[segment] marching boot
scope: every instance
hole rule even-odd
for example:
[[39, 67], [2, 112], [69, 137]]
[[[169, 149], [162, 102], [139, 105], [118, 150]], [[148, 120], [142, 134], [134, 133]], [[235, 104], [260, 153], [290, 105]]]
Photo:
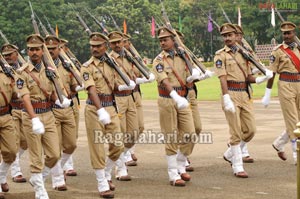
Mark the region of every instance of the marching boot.
[[242, 154], [240, 146], [240, 144], [232, 146], [231, 145], [232, 157], [232, 168], [235, 176], [241, 178], [248, 178], [248, 174], [244, 171], [242, 158]]
[[112, 184], [112, 178], [111, 174], [114, 166], [115, 166], [115, 162], [109, 158], [107, 158], [106, 163], [105, 170], [104, 168], [105, 173], [105, 177], [108, 181], [109, 185], [111, 191], [114, 191], [115, 190], [115, 186], [116, 185]]
[[35, 193], [35, 199], [49, 199], [47, 192], [44, 186], [44, 183], [42, 173], [32, 173], [32, 175], [30, 179], [29, 180], [30, 184], [33, 186]]
[[176, 161], [177, 155], [178, 154], [174, 154], [176, 155], [166, 156], [168, 165], [168, 172], [170, 183], [171, 185], [176, 186], [185, 186], [185, 181], [180, 178], [182, 177], [178, 174], [177, 159]]
[[191, 177], [186, 171], [186, 167], [185, 166], [187, 159], [187, 157], [179, 151], [177, 153], [176, 161], [177, 159], [177, 164], [178, 172], [180, 175], [182, 180], [186, 181], [190, 181]]
[[63, 171], [61, 164], [61, 160], [60, 159], [52, 169], [51, 167], [52, 184], [53, 189], [57, 190], [58, 191], [66, 191], [67, 189], [66, 184], [65, 186], [65, 181]]
[[287, 158], [287, 157], [284, 151], [284, 146], [289, 140], [289, 136], [285, 129], [280, 136], [276, 138], [276, 139], [273, 143], [272, 145], [275, 150], [277, 151], [278, 155], [279, 158], [285, 161]]
[[18, 183], [22, 183], [26, 182], [26, 178], [24, 178], [22, 173], [21, 170], [19, 161], [21, 156], [24, 152], [24, 150], [20, 148], [18, 153], [16, 154], [16, 158], [14, 162], [11, 165], [11, 171], [12, 181]]
[[98, 184], [98, 189], [100, 197], [105, 198], [114, 198], [114, 193], [110, 190], [108, 181], [105, 177], [105, 173], [104, 169], [95, 169], [94, 172], [95, 170], [96, 177]]
[[242, 158], [244, 163], [253, 163], [254, 161], [254, 160], [250, 155], [247, 147], [247, 143], [243, 141], [241, 141], [241, 145], [240, 143], [242, 154]]

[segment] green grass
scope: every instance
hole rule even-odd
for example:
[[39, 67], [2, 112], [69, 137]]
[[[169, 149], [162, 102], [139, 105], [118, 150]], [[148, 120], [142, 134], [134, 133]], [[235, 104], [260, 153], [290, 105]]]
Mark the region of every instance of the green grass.
[[[212, 101], [219, 100], [221, 94], [220, 83], [218, 78], [214, 76], [214, 77], [205, 80], [197, 83], [198, 95], [198, 100]], [[142, 95], [144, 100], [152, 100], [157, 99], [158, 94], [157, 87], [157, 83], [155, 82], [151, 82], [153, 83], [143, 84], [141, 86]], [[252, 84], [253, 92], [253, 98], [256, 99], [260, 98], [264, 95], [266, 84], [267, 83], [263, 83], [259, 85], [255, 84]], [[277, 75], [273, 86], [272, 93], [273, 97], [278, 95], [277, 89], [277, 85], [278, 77]], [[86, 99], [87, 95], [85, 91], [81, 91], [79, 94], [80, 99]]]

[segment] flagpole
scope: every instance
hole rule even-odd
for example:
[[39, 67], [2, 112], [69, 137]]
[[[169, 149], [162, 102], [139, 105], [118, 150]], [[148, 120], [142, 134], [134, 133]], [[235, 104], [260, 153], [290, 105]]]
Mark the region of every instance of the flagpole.
[[210, 62], [212, 60], [213, 52], [213, 40], [212, 42], [213, 38], [213, 31], [211, 31], [210, 34], [211, 38], [210, 39], [210, 49], [211, 47], [210, 52]]

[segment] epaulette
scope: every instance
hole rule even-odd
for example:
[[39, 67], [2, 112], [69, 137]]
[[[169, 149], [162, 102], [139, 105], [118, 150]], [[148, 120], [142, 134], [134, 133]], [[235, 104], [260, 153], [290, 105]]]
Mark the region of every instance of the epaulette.
[[92, 57], [81, 66], [88, 67], [92, 62], [93, 64], [93, 58]]
[[23, 73], [21, 72], [24, 71], [29, 65], [29, 63], [24, 63], [21, 67], [16, 70], [17, 73], [19, 74]]
[[273, 51], [277, 50], [279, 48], [284, 44], [282, 43], [278, 45], [273, 48]]
[[161, 53], [158, 55], [157, 55], [155, 59], [159, 61], [161, 61], [163, 58], [163, 54]]
[[225, 50], [225, 48], [221, 48], [223, 49], [219, 49], [219, 50], [215, 52], [215, 54], [219, 54]]

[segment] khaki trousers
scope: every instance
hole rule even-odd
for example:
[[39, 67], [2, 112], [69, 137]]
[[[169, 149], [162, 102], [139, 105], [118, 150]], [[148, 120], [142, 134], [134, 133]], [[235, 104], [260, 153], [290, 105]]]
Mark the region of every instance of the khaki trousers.
[[37, 114], [37, 116], [41, 121], [44, 125], [45, 129], [45, 133], [41, 135], [34, 134], [32, 131], [32, 124], [31, 119], [28, 114], [29, 113], [23, 112], [23, 119], [24, 127], [23, 129], [25, 133], [28, 146], [29, 155], [30, 159], [30, 168], [32, 173], [41, 173], [44, 167], [43, 160], [45, 156], [45, 165], [50, 168], [54, 167], [57, 162], [60, 158], [60, 153], [59, 138], [56, 127], [55, 122], [55, 118], [52, 112], [53, 111], [49, 111], [45, 113]]
[[116, 96], [115, 98], [118, 109], [118, 113], [120, 121], [121, 126], [121, 130], [124, 134], [124, 146], [127, 148], [131, 148], [135, 143], [135, 142], [138, 138], [139, 133], [138, 126], [138, 122], [136, 106], [132, 96], [130, 95], [128, 96], [124, 96], [118, 97]]
[[12, 112], [11, 112], [14, 123], [15, 130], [17, 138], [17, 144], [18, 148], [20, 147], [21, 149], [26, 150], [28, 148], [26, 139], [25, 134], [23, 128], [22, 118], [23, 112], [24, 111], [20, 110], [13, 109]]
[[59, 141], [61, 148], [62, 151], [67, 154], [72, 154], [74, 151], [76, 147], [76, 131], [75, 120], [72, 107], [67, 107], [69, 108], [58, 109], [60, 108], [53, 108], [52, 110], [55, 117], [55, 123], [59, 137]]
[[198, 102], [196, 98], [196, 94], [194, 89], [188, 91], [188, 95], [187, 97], [190, 103], [190, 107], [192, 111], [192, 114], [195, 128], [195, 132], [198, 134], [200, 134], [202, 130], [202, 126], [201, 119], [198, 107]]
[[300, 121], [300, 83], [298, 82], [287, 82], [278, 80], [278, 94], [281, 107], [285, 123], [289, 136], [291, 140], [296, 138], [293, 132], [296, 128], [296, 124]]
[[9, 164], [13, 163], [16, 157], [16, 154], [18, 150], [18, 147], [16, 143], [17, 137], [14, 127], [14, 125], [12, 117], [10, 114], [8, 114], [0, 116], [0, 146], [2, 158], [5, 163]]
[[193, 121], [192, 112], [189, 107], [182, 109], [177, 109], [176, 104], [171, 98], [167, 98], [159, 97], [158, 100], [159, 114], [161, 130], [164, 134], [165, 146], [166, 155], [170, 156], [177, 154], [178, 148], [184, 156], [189, 156], [193, 150], [194, 144], [191, 140], [191, 135], [194, 133], [195, 129]]
[[135, 100], [136, 110], [137, 110], [138, 124], [139, 134], [143, 132], [144, 128], [144, 119], [143, 112], [142, 99], [141, 94], [137, 91], [132, 93], [134, 94], [133, 95]]
[[235, 108], [236, 112], [234, 113], [227, 111], [224, 110], [224, 104], [222, 100], [222, 104], [223, 108], [229, 127], [230, 137], [230, 145], [236, 145], [240, 143], [241, 141], [248, 142], [253, 138], [256, 132], [256, 125], [254, 115], [253, 107], [253, 103], [249, 98], [247, 93], [245, 92], [233, 91], [229, 91], [229, 94], [235, 106]]
[[91, 164], [94, 169], [105, 169], [105, 162], [106, 156], [105, 154], [104, 143], [108, 143], [109, 146], [108, 151], [108, 156], [111, 160], [116, 161], [124, 150], [123, 139], [123, 134], [120, 129], [120, 121], [114, 107], [113, 106], [105, 107], [105, 109], [110, 115], [111, 119], [111, 123], [105, 126], [98, 121], [98, 117], [96, 107], [92, 105], [87, 104], [85, 108], [85, 113], [86, 131], [87, 135], [90, 154]]

